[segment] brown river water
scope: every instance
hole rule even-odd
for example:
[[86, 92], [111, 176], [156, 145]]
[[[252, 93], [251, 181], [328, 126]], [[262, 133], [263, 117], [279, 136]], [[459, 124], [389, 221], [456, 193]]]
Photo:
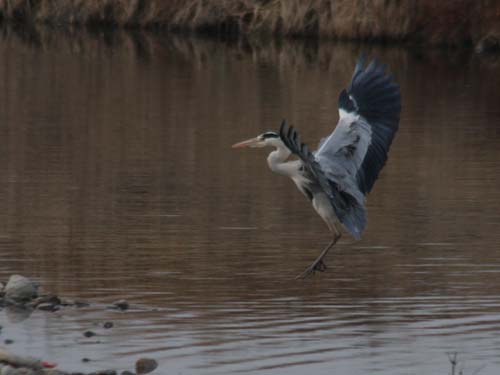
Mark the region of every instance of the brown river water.
[[[129, 369], [139, 357], [154, 357], [159, 363], [158, 374], [449, 374], [448, 353], [457, 352], [463, 374], [500, 374], [500, 58], [459, 50], [430, 50], [306, 41], [230, 41], [150, 34], [39, 30], [5, 30], [0, 37], [0, 280], [18, 272], [39, 282], [47, 292], [91, 302], [90, 308], [33, 312], [29, 318], [8, 309], [0, 310], [1, 340], [14, 339], [7, 349], [57, 362], [64, 369], [88, 372], [104, 368]], [[360, 242], [345, 235], [327, 259], [328, 271], [305, 281], [293, 279], [314, 259], [330, 238], [326, 227], [290, 180], [268, 171], [265, 149], [233, 150], [231, 144], [269, 130], [277, 130], [282, 117], [290, 120], [312, 148], [337, 122], [337, 94], [348, 82], [360, 49], [386, 62], [401, 85], [403, 100], [402, 122], [387, 163], [368, 200], [368, 226]], [[106, 310], [108, 303], [124, 298], [132, 304], [128, 312]], [[90, 329], [98, 335], [87, 339], [81, 333]], [[113, 329], [102, 329], [104, 321], [114, 321]]]

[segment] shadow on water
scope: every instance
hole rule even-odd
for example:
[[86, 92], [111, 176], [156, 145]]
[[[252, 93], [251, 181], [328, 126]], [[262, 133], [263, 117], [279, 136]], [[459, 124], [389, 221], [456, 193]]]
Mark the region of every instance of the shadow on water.
[[[4, 278], [15, 272], [38, 278], [47, 290], [64, 296], [85, 297], [102, 304], [125, 297], [138, 307], [124, 314], [95, 308], [51, 314], [35, 311], [30, 318], [14, 325], [2, 310], [3, 336], [15, 338], [14, 348], [56, 360], [73, 369], [84, 356], [94, 360], [86, 368], [129, 367], [130, 358], [147, 354], [158, 358], [163, 370], [199, 373], [302, 373], [306, 369], [318, 373], [356, 374], [447, 371], [446, 352], [460, 351], [470, 358], [471, 365], [488, 363], [482, 374], [497, 373], [499, 341], [494, 336], [500, 325], [498, 231], [500, 202], [498, 164], [500, 62], [458, 50], [418, 51], [382, 46], [278, 40], [217, 40], [165, 34], [41, 28], [29, 30], [4, 29], [0, 42], [0, 135], [4, 141], [0, 153], [0, 275]], [[402, 87], [404, 106], [400, 128], [387, 165], [368, 200], [369, 224], [362, 241], [356, 242], [346, 236], [328, 261], [329, 271], [303, 283], [293, 280], [328, 240], [326, 228], [290, 182], [268, 171], [263, 150], [236, 153], [229, 145], [277, 126], [284, 116], [294, 123], [311, 146], [332, 130], [337, 118], [336, 96], [347, 83], [360, 49], [385, 61]], [[98, 322], [111, 319], [117, 322], [115, 330], [99, 333], [99, 341], [84, 340], [80, 333]]]

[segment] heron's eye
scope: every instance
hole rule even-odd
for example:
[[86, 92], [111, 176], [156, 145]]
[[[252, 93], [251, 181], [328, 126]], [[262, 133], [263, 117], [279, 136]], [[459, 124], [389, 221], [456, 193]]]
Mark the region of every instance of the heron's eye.
[[279, 137], [278, 134], [277, 134], [273, 132], [268, 132], [261, 134], [261, 137], [264, 139], [274, 138], [278, 138]]

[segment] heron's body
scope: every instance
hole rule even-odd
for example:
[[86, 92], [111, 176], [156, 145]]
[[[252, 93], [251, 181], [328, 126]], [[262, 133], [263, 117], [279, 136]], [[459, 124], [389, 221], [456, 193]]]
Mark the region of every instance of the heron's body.
[[[401, 99], [398, 85], [392, 82], [392, 77], [385, 74], [385, 68], [374, 61], [365, 70], [363, 61], [361, 57], [356, 65], [351, 83], [348, 89], [341, 92], [339, 99], [339, 121], [333, 132], [321, 142], [319, 148], [313, 154], [299, 139], [298, 133], [283, 120], [279, 133], [267, 132], [253, 139], [236, 144], [232, 147], [257, 147], [272, 146], [276, 149], [270, 153], [267, 159], [268, 165], [273, 172], [290, 177], [299, 189], [311, 202], [315, 210], [325, 222], [333, 235], [333, 240], [302, 276], [307, 276], [317, 270], [322, 271], [327, 268], [322, 259], [340, 237], [342, 227], [355, 238], [359, 239], [366, 225], [365, 197], [370, 191], [380, 171], [385, 163], [390, 145], [399, 125], [399, 117], [401, 109]], [[298, 157], [298, 160], [287, 160], [292, 154]]]
[[287, 161], [291, 153], [281, 140], [276, 140], [275, 144], [276, 150], [270, 153], [267, 159], [268, 164], [270, 169], [274, 172], [291, 178], [299, 190], [306, 198], [310, 200], [315, 210], [328, 226], [331, 231], [335, 230], [335, 225], [338, 221], [332, 206], [329, 201], [328, 196], [314, 177], [305, 167], [303, 162], [300, 160]]

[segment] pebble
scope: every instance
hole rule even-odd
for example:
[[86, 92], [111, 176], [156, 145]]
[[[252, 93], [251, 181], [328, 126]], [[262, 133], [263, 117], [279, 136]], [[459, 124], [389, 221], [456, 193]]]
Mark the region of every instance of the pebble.
[[111, 306], [108, 306], [113, 309], [118, 309], [124, 311], [128, 309], [129, 307], [129, 303], [125, 300], [120, 300], [113, 302]]
[[149, 373], [155, 370], [158, 366], [158, 364], [156, 360], [148, 358], [142, 358], [138, 360], [137, 361], [135, 365], [136, 372], [138, 375], [145, 374]]
[[86, 331], [82, 334], [86, 337], [89, 338], [95, 336], [96, 334], [95, 332], [89, 330], [87, 331]]
[[[89, 306], [89, 303], [77, 300], [61, 300], [57, 295], [38, 295], [38, 285], [26, 277], [19, 275], [11, 275], [7, 284], [0, 282], [0, 307], [8, 309], [17, 308], [31, 312], [35, 309], [46, 311], [56, 311], [65, 306], [85, 307]], [[138, 375], [147, 374], [154, 371], [158, 366], [157, 360], [148, 358], [141, 358], [135, 364], [136, 373], [126, 370], [121, 372], [120, 375]], [[30, 368], [23, 365], [14, 367], [0, 363], [0, 375], [35, 375], [35, 371]], [[131, 307], [127, 301], [122, 299], [112, 303], [109, 308], [123, 311], [127, 310]], [[43, 375], [86, 375], [86, 374], [78, 372], [72, 373], [65, 372], [55, 369], [43, 369]], [[117, 370], [103, 370], [90, 373], [88, 375], [117, 375]], [[102, 327], [106, 330], [114, 327], [113, 321], [105, 321]], [[83, 333], [85, 337], [90, 338], [97, 335], [94, 331], [88, 330]], [[14, 344], [14, 340], [10, 339], [6, 339], [2, 342], [6, 345]], [[88, 358], [82, 358], [81, 361], [85, 363], [92, 360]], [[2, 330], [2, 326], [0, 324], [0, 334]], [[41, 363], [37, 359], [37, 363]]]
[[46, 311], [50, 311], [52, 312], [57, 311], [61, 308], [57, 305], [56, 305], [49, 303], [41, 303], [37, 305], [37, 309], [39, 310]]
[[74, 306], [76, 306], [78, 308], [87, 307], [91, 305], [87, 302], [79, 300], [75, 300], [74, 302]]

